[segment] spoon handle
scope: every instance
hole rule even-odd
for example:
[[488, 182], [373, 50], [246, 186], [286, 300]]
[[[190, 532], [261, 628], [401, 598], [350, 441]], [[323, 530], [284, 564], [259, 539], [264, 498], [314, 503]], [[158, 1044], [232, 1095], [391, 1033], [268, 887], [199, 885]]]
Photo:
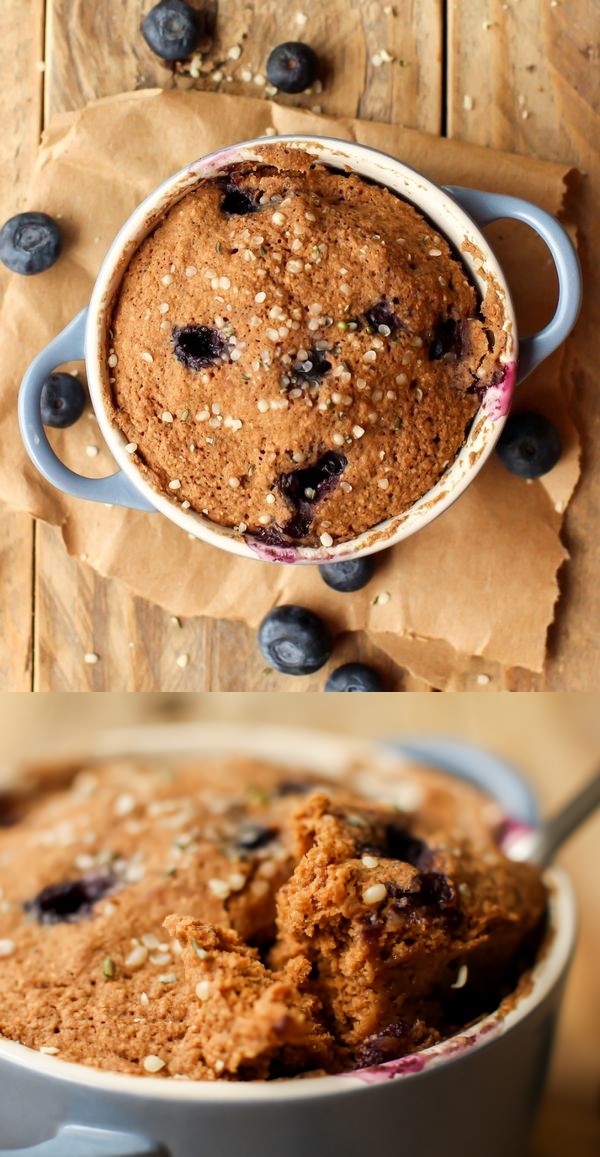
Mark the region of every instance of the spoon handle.
[[552, 860], [557, 852], [576, 829], [589, 818], [600, 804], [600, 771], [567, 803], [544, 823], [530, 843], [524, 858], [541, 866], [547, 866]]

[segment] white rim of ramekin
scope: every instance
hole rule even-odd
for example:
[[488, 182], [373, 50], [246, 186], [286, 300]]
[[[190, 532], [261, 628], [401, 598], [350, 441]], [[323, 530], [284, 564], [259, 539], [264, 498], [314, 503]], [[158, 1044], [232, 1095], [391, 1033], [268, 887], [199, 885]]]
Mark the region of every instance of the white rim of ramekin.
[[[177, 502], [151, 485], [126, 449], [127, 440], [107, 414], [108, 371], [105, 362], [105, 330], [114, 297], [131, 256], [167, 209], [201, 180], [216, 175], [235, 162], [259, 157], [261, 150], [280, 144], [303, 149], [327, 163], [348, 165], [359, 175], [370, 176], [374, 168], [380, 175], [371, 178], [394, 189], [424, 212], [447, 238], [451, 221], [461, 236], [460, 243], [451, 238], [479, 291], [485, 293], [486, 277], [492, 279], [504, 304], [504, 325], [509, 339], [505, 363], [508, 374], [514, 374], [517, 356], [517, 327], [511, 296], [503, 271], [481, 230], [450, 194], [395, 157], [368, 146], [325, 136], [291, 134], [272, 137], [257, 137], [210, 153], [169, 177], [143, 200], [117, 234], [103, 262], [92, 293], [86, 326], [86, 364], [89, 392], [102, 434], [113, 457], [134, 486], [156, 509], [189, 534], [216, 547], [246, 558], [310, 564], [360, 557], [389, 547], [423, 528], [451, 506], [473, 480], [493, 450], [507, 415], [491, 417], [485, 411], [485, 398], [474, 419], [467, 441], [439, 482], [403, 514], [394, 516], [348, 541], [329, 547], [267, 547], [247, 540], [233, 529], [220, 526], [193, 510], [183, 510]], [[467, 240], [484, 256], [483, 261], [462, 249]]]
[[[363, 767], [387, 776], [419, 761], [409, 760], [372, 741], [344, 737], [326, 732], [264, 725], [254, 726], [225, 722], [143, 726], [99, 733], [82, 757], [87, 761], [122, 756], [152, 756], [249, 755], [268, 760], [280, 766], [314, 771], [332, 778]], [[41, 1076], [101, 1091], [192, 1103], [263, 1103], [356, 1093], [358, 1086], [368, 1087], [369, 1082], [352, 1072], [333, 1076], [294, 1078], [273, 1082], [182, 1081], [131, 1074], [115, 1074], [43, 1054], [0, 1036], [0, 1059]], [[540, 958], [531, 971], [531, 986], [505, 1015], [495, 1012], [441, 1044], [414, 1054], [426, 1063], [421, 1071], [397, 1075], [388, 1080], [417, 1080], [439, 1065], [455, 1064], [464, 1056], [489, 1046], [531, 1016], [561, 983], [572, 957], [576, 935], [576, 903], [568, 875], [555, 866], [544, 875], [549, 889], [549, 933]], [[381, 1081], [385, 1080], [386, 1065], [370, 1067], [381, 1071]]]

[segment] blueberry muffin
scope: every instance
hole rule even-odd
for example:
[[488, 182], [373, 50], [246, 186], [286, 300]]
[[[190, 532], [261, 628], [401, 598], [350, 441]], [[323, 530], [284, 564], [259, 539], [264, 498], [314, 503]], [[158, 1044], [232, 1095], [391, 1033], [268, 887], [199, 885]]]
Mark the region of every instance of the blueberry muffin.
[[506, 344], [497, 299], [492, 290], [482, 302], [457, 253], [417, 209], [382, 186], [318, 163], [301, 150], [265, 148], [260, 160], [234, 163], [226, 174], [200, 182], [167, 212], [138, 250], [126, 270], [112, 312], [107, 351], [109, 408], [134, 460], [152, 484], [185, 509], [197, 511], [253, 541], [274, 545], [328, 546], [347, 540], [408, 509], [438, 481], [459, 452], [487, 387], [503, 377], [500, 359]]
[[546, 893], [536, 868], [508, 861], [497, 846], [498, 815], [475, 790], [423, 771], [398, 780], [404, 805], [379, 803], [359, 792], [355, 784], [322, 783], [257, 762], [214, 758], [186, 765], [121, 761], [72, 772], [2, 801], [0, 836], [0, 1033], [33, 1049], [100, 1069], [166, 1078], [246, 1080], [340, 1072], [402, 1057], [440, 1041], [498, 1007], [534, 959], [544, 928]]

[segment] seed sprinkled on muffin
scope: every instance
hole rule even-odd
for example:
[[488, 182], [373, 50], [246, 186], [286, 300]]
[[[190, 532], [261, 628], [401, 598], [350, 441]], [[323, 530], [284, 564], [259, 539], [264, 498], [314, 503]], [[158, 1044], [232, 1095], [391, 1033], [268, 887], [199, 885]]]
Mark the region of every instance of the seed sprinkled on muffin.
[[[440, 479], [461, 448], [486, 388], [497, 373], [507, 336], [499, 325], [500, 309], [492, 293], [481, 302], [457, 254], [416, 209], [380, 186], [315, 162], [307, 153], [275, 145], [264, 148], [260, 160], [235, 163], [225, 175], [201, 182], [168, 212], [133, 257], [114, 304], [108, 360], [114, 420], [136, 451], [136, 463], [151, 483], [178, 504], [272, 546], [323, 546], [322, 535], [335, 546], [406, 510]], [[330, 452], [344, 450], [345, 463], [326, 487], [290, 486], [289, 460], [313, 469]], [[386, 456], [386, 477], [376, 471], [381, 450]]]

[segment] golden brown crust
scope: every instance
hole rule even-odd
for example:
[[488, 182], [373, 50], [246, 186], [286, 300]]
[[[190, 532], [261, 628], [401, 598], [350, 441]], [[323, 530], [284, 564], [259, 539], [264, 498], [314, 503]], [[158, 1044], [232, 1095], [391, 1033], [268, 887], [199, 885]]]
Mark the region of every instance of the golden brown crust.
[[[316, 165], [298, 151], [280, 150], [266, 162], [233, 166], [228, 180], [256, 202], [256, 213], [223, 214], [224, 180], [207, 181], [185, 195], [141, 245], [125, 273], [113, 314], [109, 355], [113, 416], [149, 480], [178, 503], [186, 503], [218, 524], [314, 545], [347, 539], [408, 508], [436, 482], [455, 457], [481, 401], [477, 389], [490, 383], [506, 339], [493, 310], [481, 306], [460, 262], [446, 241], [414, 208], [381, 186]], [[333, 452], [347, 460], [335, 486], [309, 500], [309, 508], [290, 526], [294, 510], [280, 478]], [[222, 341], [225, 360], [192, 371], [174, 355], [174, 327], [209, 326]], [[445, 352], [431, 355], [441, 333]], [[319, 357], [329, 368], [316, 374]]]
[[267, 1078], [277, 1065], [281, 1072], [296, 1073], [305, 1069], [331, 1068], [335, 1064], [336, 1044], [323, 1025], [323, 1013], [317, 998], [304, 990], [312, 965], [301, 956], [288, 960], [277, 975], [261, 962], [257, 949], [248, 947], [234, 931], [174, 915], [165, 920], [165, 927], [183, 946], [183, 960], [186, 979], [198, 999], [198, 1012], [191, 1014], [189, 1027], [182, 1048], [185, 1054], [189, 1047], [188, 1036], [197, 1036], [199, 1054], [216, 1074], [250, 1078]]
[[[426, 844], [418, 822], [411, 827], [414, 848], [399, 843], [398, 854], [410, 856], [412, 863], [379, 854], [382, 820], [390, 824], [390, 813], [355, 808], [352, 814], [331, 804], [325, 795], [311, 796], [293, 820], [302, 832], [305, 850], [289, 882], [279, 891], [277, 925], [282, 930], [272, 957], [279, 964], [301, 952], [314, 964], [313, 983], [333, 1021], [336, 1040], [353, 1048], [398, 1018], [410, 1025], [423, 1018], [436, 1029], [436, 1013], [432, 1007], [454, 983], [461, 968], [467, 967], [470, 989], [498, 987], [518, 952], [526, 931], [540, 924], [545, 906], [545, 892], [536, 869], [526, 864], [514, 864], [490, 843], [482, 844], [463, 838], [454, 847], [445, 830], [430, 833]], [[312, 830], [312, 846], [306, 847], [306, 829]]]
[[422, 773], [406, 777], [412, 811], [364, 800], [350, 781], [326, 786], [254, 760], [207, 759], [187, 765], [124, 760], [81, 770], [66, 787], [56, 776], [43, 780], [39, 796], [23, 796], [0, 829], [0, 1032], [31, 1047], [56, 1052], [62, 1058], [114, 1071], [202, 1079], [262, 1079], [344, 1069], [424, 1048], [496, 1007], [531, 960], [543, 922], [546, 894], [536, 869], [507, 861], [494, 844], [495, 809], [471, 787]]

